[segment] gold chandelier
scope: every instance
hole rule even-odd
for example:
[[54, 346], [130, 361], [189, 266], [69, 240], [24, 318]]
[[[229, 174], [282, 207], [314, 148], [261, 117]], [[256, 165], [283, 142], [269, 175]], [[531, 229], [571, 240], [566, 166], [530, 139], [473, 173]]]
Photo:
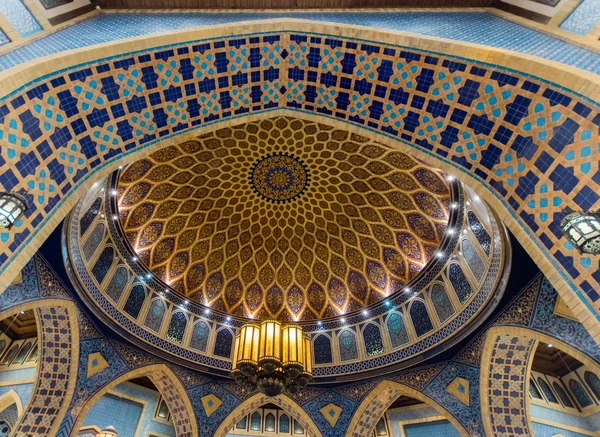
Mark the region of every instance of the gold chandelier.
[[285, 391], [293, 395], [312, 381], [312, 361], [309, 337], [304, 335], [300, 326], [292, 324], [283, 325], [275, 320], [265, 320], [259, 324], [253, 323], [246, 324], [241, 328], [235, 338], [232, 376], [237, 383], [244, 386], [250, 391], [256, 390], [268, 396], [276, 396]]

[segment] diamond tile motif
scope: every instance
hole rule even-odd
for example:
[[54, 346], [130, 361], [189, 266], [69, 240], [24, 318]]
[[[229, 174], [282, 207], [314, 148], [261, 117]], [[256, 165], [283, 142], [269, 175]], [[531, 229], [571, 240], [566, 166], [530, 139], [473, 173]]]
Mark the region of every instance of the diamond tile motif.
[[211, 394], [201, 398], [202, 404], [205, 410], [206, 416], [209, 417], [222, 405], [222, 401], [213, 394]]
[[454, 396], [461, 402], [467, 406], [471, 405], [470, 404], [470, 385], [469, 381], [465, 379], [460, 377], [456, 377], [448, 386], [446, 389], [446, 392]]
[[338, 420], [342, 411], [340, 407], [332, 403], [330, 403], [319, 410], [323, 416], [331, 426], [331, 427], [335, 427]]
[[99, 373], [110, 366], [100, 352], [90, 354], [88, 357], [87, 372], [87, 379]]

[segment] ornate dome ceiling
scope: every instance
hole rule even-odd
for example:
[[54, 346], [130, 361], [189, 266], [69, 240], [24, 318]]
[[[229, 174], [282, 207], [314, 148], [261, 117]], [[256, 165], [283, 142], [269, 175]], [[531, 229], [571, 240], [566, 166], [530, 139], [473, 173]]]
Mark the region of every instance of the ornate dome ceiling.
[[420, 272], [433, 255], [441, 240], [447, 223], [450, 193], [443, 176], [411, 157], [368, 139], [324, 125], [287, 118], [277, 118], [220, 130], [191, 141], [162, 149], [124, 168], [118, 184], [119, 215], [125, 235], [141, 260], [163, 281], [196, 301], [236, 315], [258, 318], [275, 317], [281, 320], [306, 320], [339, 315], [379, 301], [404, 285]]

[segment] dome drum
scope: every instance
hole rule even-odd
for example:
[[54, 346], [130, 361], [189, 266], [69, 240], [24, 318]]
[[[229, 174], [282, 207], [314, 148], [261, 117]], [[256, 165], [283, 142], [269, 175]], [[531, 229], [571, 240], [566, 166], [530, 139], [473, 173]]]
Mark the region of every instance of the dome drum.
[[[364, 138], [335, 132], [329, 127], [287, 119], [275, 119], [265, 125], [245, 126], [199, 138], [199, 143], [160, 150], [151, 156], [152, 165], [142, 159], [111, 176], [75, 208], [66, 231], [71, 269], [93, 309], [120, 332], [185, 365], [224, 375], [232, 368], [232, 360], [248, 360], [249, 371], [259, 357], [231, 357], [234, 341], [244, 323], [269, 318], [288, 325], [298, 313], [304, 318], [296, 322], [309, 337], [305, 339], [315, 380], [324, 382], [336, 375], [349, 375], [406, 362], [424, 352], [439, 349], [488, 307], [506, 270], [504, 252], [507, 242], [493, 213], [455, 180], [448, 182], [414, 160]], [[175, 186], [195, 177], [187, 173], [199, 173], [194, 183], [214, 189], [195, 193], [209, 203], [195, 204], [205, 221], [195, 227], [195, 241], [184, 235], [191, 219], [173, 235], [176, 245], [185, 240], [197, 245], [207, 230], [213, 230], [207, 244], [200, 245], [224, 255], [225, 264], [237, 265], [240, 273], [256, 262], [255, 279], [248, 282], [205, 261], [202, 281], [190, 284], [189, 268], [173, 257], [186, 251], [177, 247], [166, 264], [151, 264], [159, 243], [173, 231], [152, 234], [147, 226], [163, 220], [163, 231], [189, 207], [183, 200], [165, 221], [155, 212], [174, 197], [150, 204], [142, 200], [157, 194], [166, 183]], [[268, 202], [251, 187], [233, 194], [218, 188], [217, 176], [209, 169], [223, 167], [234, 173], [225, 188], [243, 187], [251, 184], [250, 172], [264, 159], [282, 156], [300, 160], [307, 168], [306, 187], [290, 202]], [[305, 150], [288, 147], [284, 154], [269, 152], [246, 157], [237, 173], [215, 139], [250, 137], [267, 129], [283, 131], [304, 128]], [[433, 218], [429, 225], [410, 211], [416, 207], [406, 203], [406, 217], [396, 233], [406, 235], [428, 228], [416, 245], [398, 246], [398, 239], [386, 240], [385, 227], [391, 226], [392, 205], [403, 205], [390, 180], [409, 190], [413, 199], [425, 199]], [[146, 321], [151, 301], [159, 299], [165, 304], [165, 320], [176, 311], [186, 315], [187, 325], [175, 340], [149, 329]], [[298, 259], [292, 281], [303, 278], [303, 256], [312, 259], [308, 285], [289, 283], [274, 266], [286, 271], [288, 260]], [[286, 162], [277, 161], [270, 169], [277, 187], [289, 187], [290, 174], [282, 170]], [[196, 155], [204, 153], [202, 145], [213, 152], [207, 166], [185, 161], [185, 150]], [[347, 172], [325, 170], [335, 168], [333, 156], [346, 157], [369, 171], [342, 166]], [[349, 198], [357, 188], [361, 198], [376, 202], [359, 209], [350, 203], [334, 205]], [[344, 276], [337, 276], [338, 241], [346, 264]], [[239, 256], [244, 242], [251, 249], [252, 261], [244, 265]], [[224, 212], [231, 218], [240, 210], [239, 226], [225, 227]], [[322, 156], [305, 152], [319, 148], [326, 143], [333, 152]], [[428, 196], [415, 181], [421, 181], [443, 197]], [[419, 269], [410, 273], [406, 267], [414, 265], [417, 247], [422, 258]], [[362, 255], [362, 271], [349, 263], [356, 254]], [[153, 179], [164, 181], [142, 194], [144, 184]], [[328, 197], [334, 189], [322, 180], [336, 179], [338, 196]], [[324, 264], [330, 278], [319, 286], [320, 269]], [[326, 138], [344, 137], [335, 156], [336, 143], [328, 144]], [[392, 247], [405, 247], [404, 258], [385, 256], [399, 251]], [[389, 221], [369, 222], [364, 219], [372, 213]], [[167, 165], [171, 167], [168, 177], [152, 168]], [[274, 282], [266, 296], [261, 281], [267, 279]], [[171, 278], [172, 266], [182, 265], [182, 272]], [[364, 350], [367, 339], [378, 346], [372, 350]], [[139, 222], [143, 209], [155, 211]], [[142, 168], [142, 175], [132, 179], [132, 170]], [[221, 217], [210, 212], [221, 203]], [[272, 256], [257, 260], [268, 247]], [[338, 224], [351, 217], [348, 230]], [[296, 377], [299, 385], [308, 381], [302, 374]], [[272, 363], [273, 374], [285, 363]], [[391, 170], [390, 164], [413, 171]], [[410, 228], [413, 217], [422, 227]], [[378, 251], [371, 251], [370, 241], [379, 245]], [[102, 203], [100, 208], [89, 208], [93, 201]], [[358, 183], [369, 180], [377, 189]], [[435, 247], [426, 241], [436, 235]], [[396, 265], [404, 265], [402, 272], [392, 270]], [[291, 359], [286, 370], [295, 372]], [[348, 152], [364, 153], [356, 159]], [[230, 309], [231, 295], [238, 299]], [[218, 284], [221, 295], [211, 292]], [[256, 307], [254, 296], [263, 296]], [[321, 209], [328, 204], [333, 208], [330, 212]], [[89, 211], [102, 211], [90, 218]], [[256, 196], [255, 204], [244, 202]], [[423, 327], [414, 325], [421, 318]], [[323, 247], [330, 251], [325, 259]], [[290, 208], [286, 215], [281, 208]]]

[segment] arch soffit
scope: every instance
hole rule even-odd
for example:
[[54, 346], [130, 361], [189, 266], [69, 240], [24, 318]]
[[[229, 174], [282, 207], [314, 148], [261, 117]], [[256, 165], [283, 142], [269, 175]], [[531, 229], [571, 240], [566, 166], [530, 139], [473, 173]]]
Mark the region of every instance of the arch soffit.
[[4, 410], [13, 404], [16, 404], [18, 415], [18, 417], [21, 417], [23, 410], [23, 405], [21, 399], [14, 389], [0, 396], [0, 412]]
[[[488, 363], [490, 362], [494, 349], [493, 344], [496, 338], [500, 335], [512, 335], [518, 337], [522, 337], [535, 340], [531, 347], [534, 350], [539, 342], [544, 343], [551, 344], [555, 347], [567, 353], [584, 364], [588, 369], [592, 369], [596, 373], [600, 372], [600, 365], [593, 360], [587, 355], [556, 338], [549, 335], [525, 328], [509, 326], [496, 326], [489, 329], [486, 334], [481, 361], [481, 369], [489, 369]], [[489, 409], [489, 400], [486, 394], [491, 372], [482, 371], [480, 378], [480, 386], [481, 412], [485, 434], [493, 437], [495, 434], [492, 429], [490, 414], [487, 413]], [[531, 369], [535, 353], [531, 353], [528, 362], [523, 364], [526, 368], [524, 381], [525, 403], [525, 416], [530, 422], [531, 418], [529, 412], [529, 389]]]
[[[115, 379], [101, 389], [88, 399], [78, 412], [77, 417], [71, 432], [71, 436], [76, 436], [79, 430], [82, 426], [85, 418], [89, 411], [99, 399], [121, 383], [125, 382], [138, 377], [147, 376], [157, 387], [167, 402], [169, 403], [159, 387], [161, 385], [156, 381], [162, 374], [168, 378], [169, 382], [178, 393], [185, 407], [186, 414], [189, 418], [192, 429], [188, 432], [184, 433], [177, 429], [175, 429], [177, 437], [184, 435], [189, 437], [198, 435], [197, 421], [191, 403], [183, 386], [177, 377], [167, 365], [163, 364], [155, 364], [134, 369]], [[172, 406], [168, 405], [171, 411]]]
[[[463, 437], [468, 437], [469, 434], [462, 424], [442, 406], [426, 395], [408, 386], [392, 381], [385, 380], [380, 382], [377, 386], [373, 388], [354, 413], [347, 431], [345, 437], [370, 437], [378, 420], [381, 418], [389, 406], [401, 395], [409, 396], [418, 400], [433, 408], [442, 416], [451, 423], [461, 435]], [[372, 423], [362, 417], [373, 404], [383, 404], [383, 408]]]
[[[77, 365], [79, 358], [79, 330], [77, 322], [77, 309], [73, 301], [61, 299], [39, 299], [12, 306], [0, 312], [0, 321], [22, 311], [60, 307], [65, 308], [70, 320], [74, 321], [71, 325], [71, 365], [68, 384], [60, 409], [56, 415], [49, 435], [54, 435], [58, 428], [69, 407], [70, 401], [74, 393], [78, 367]], [[32, 394], [26, 405], [23, 406], [20, 399], [16, 393], [15, 394], [18, 400], [17, 405], [19, 413], [19, 421], [15, 426], [16, 429], [20, 428], [21, 420], [24, 419], [24, 415], [37, 400], [37, 392], [36, 388], [39, 382], [38, 377], [42, 360], [44, 355], [44, 351], [40, 349], [40, 358], [38, 361], [36, 369], [36, 378]], [[43, 323], [40, 319], [37, 311], [34, 311], [36, 322], [38, 339], [42, 338]]]
[[241, 419], [267, 403], [273, 403], [281, 408], [288, 415], [301, 423], [308, 437], [323, 437], [320, 431], [314, 422], [306, 412], [294, 401], [286, 395], [280, 395], [276, 397], [269, 397], [263, 394], [257, 393], [240, 404], [227, 416], [219, 426], [212, 437], [225, 437], [231, 428]]
[[[468, 51], [470, 60], [488, 62], [490, 52], [499, 54], [494, 59], [495, 65], [508, 68], [519, 64], [520, 72], [551, 81], [574, 92], [586, 93], [591, 87], [600, 85], [600, 77], [570, 66], [524, 54], [486, 46], [482, 51], [471, 50], [473, 45], [457, 41], [411, 34], [407, 32], [393, 32], [361, 26], [319, 23], [296, 19], [280, 19], [218, 25], [208, 29], [182, 30], [159, 36], [139, 37], [113, 42], [97, 47], [77, 49], [61, 55], [61, 66], [66, 67], [131, 52], [147, 46], [157, 47], [210, 37], [231, 36], [258, 31], [294, 31], [328, 33], [340, 37], [354, 37], [357, 29], [368, 29], [373, 39], [389, 44], [400, 45], [462, 57]], [[561, 274], [557, 275], [551, 253], [537, 244], [536, 237], [530, 235], [525, 225], [510, 213], [507, 204], [493, 193], [488, 185], [437, 157], [368, 129], [331, 118], [327, 123], [335, 127], [366, 136], [409, 153], [431, 165], [456, 174], [457, 178], [469, 184], [477, 194], [490, 204], [521, 244], [527, 247], [543, 272], [566, 301], [575, 301], [574, 312], [582, 314], [581, 321], [591, 331], [600, 316], [583, 297], [573, 300], [570, 295], [580, 293], [578, 286], [559, 269]], [[106, 176], [120, 165], [142, 158], [159, 149], [194, 138], [199, 135], [232, 125], [283, 115], [297, 117], [297, 112], [284, 109], [278, 109], [271, 112], [249, 115], [245, 117], [224, 120], [143, 148], [121, 155], [114, 160], [100, 165], [83, 179], [78, 186], [71, 191], [53, 214], [53, 220], [43, 221], [44, 232], [37, 232], [19, 251], [8, 264], [13, 268], [4, 268], [0, 274], [0, 291], [8, 286], [16, 273], [23, 267], [47, 236], [75, 205], [79, 197], [89, 189], [94, 181]], [[0, 94], [7, 94], [13, 91], [17, 86], [39, 78], [40, 72], [54, 71], [55, 61], [51, 56], [26, 63], [17, 68], [0, 73]], [[322, 115], [303, 113], [301, 118], [322, 123]], [[593, 336], [600, 339], [600, 332]]]

